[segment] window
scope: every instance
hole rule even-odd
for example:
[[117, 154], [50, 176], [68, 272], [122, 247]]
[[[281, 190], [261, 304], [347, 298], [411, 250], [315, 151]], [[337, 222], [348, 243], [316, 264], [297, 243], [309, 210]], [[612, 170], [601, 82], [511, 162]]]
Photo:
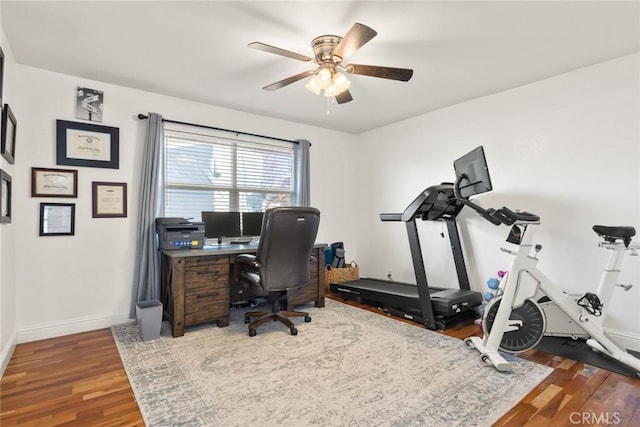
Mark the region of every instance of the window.
[[259, 212], [271, 207], [291, 205], [294, 198], [293, 169], [293, 148], [291, 143], [258, 139], [254, 141], [247, 139], [223, 137], [193, 129], [171, 128], [167, 125], [165, 129], [165, 189], [164, 196], [165, 216], [191, 218], [197, 221], [201, 221], [201, 211], [226, 211]]

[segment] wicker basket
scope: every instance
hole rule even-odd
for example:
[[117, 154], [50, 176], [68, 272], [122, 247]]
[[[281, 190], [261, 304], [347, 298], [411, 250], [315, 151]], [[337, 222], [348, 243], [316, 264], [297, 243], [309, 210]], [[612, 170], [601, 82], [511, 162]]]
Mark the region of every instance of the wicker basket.
[[359, 279], [359, 268], [356, 262], [352, 261], [349, 265], [344, 268], [334, 268], [327, 265], [325, 275], [325, 287], [327, 292], [330, 292], [330, 284], [342, 283]]

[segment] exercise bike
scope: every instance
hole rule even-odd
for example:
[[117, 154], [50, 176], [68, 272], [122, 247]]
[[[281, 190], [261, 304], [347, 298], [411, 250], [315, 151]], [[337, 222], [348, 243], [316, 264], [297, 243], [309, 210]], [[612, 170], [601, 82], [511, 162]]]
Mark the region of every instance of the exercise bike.
[[[517, 250], [500, 249], [514, 257], [508, 270], [499, 285], [498, 294], [485, 309], [482, 321], [484, 333], [483, 337], [468, 337], [464, 343], [480, 352], [482, 361], [493, 365], [498, 371], [505, 372], [513, 370], [510, 363], [501, 356], [498, 350], [510, 353], [520, 353], [535, 347], [545, 335], [569, 337], [576, 339], [584, 339], [591, 348], [633, 369], [640, 378], [640, 360], [627, 352], [609, 339], [603, 325], [613, 291], [617, 286], [627, 291], [633, 286], [618, 284], [617, 280], [625, 253], [637, 256], [640, 244], [631, 240], [637, 231], [631, 226], [611, 226], [594, 225], [593, 230], [603, 239], [598, 245], [611, 252], [598, 284], [597, 292], [578, 295], [570, 295], [560, 289], [537, 268], [538, 255], [543, 247], [534, 244], [535, 233], [541, 221], [537, 215], [525, 212], [515, 212], [506, 207], [499, 209], [485, 209], [466, 199], [464, 203], [495, 225], [512, 226], [506, 241], [517, 245]], [[467, 178], [463, 175], [458, 177], [454, 190], [456, 198], [463, 198], [459, 191], [460, 183]]]

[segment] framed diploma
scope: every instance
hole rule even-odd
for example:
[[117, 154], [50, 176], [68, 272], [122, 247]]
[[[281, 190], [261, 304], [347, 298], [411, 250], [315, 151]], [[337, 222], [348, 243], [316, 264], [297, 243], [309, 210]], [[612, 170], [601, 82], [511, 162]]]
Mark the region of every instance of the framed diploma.
[[119, 169], [119, 128], [86, 123], [73, 122], [61, 120], [57, 120], [56, 152], [58, 165], [80, 166]]
[[10, 175], [4, 171], [0, 170], [0, 223], [10, 223], [11, 221], [12, 202], [11, 198], [12, 188], [12, 180]]
[[15, 155], [16, 133], [17, 121], [9, 105], [4, 103], [4, 108], [2, 112], [2, 130], [0, 138], [1, 150], [2, 155], [10, 164], [14, 164]]
[[31, 197], [64, 197], [77, 198], [77, 170], [38, 168], [32, 167]]
[[40, 223], [39, 236], [46, 236], [74, 235], [75, 229], [75, 204], [55, 203], [40, 203]]
[[127, 217], [127, 183], [103, 182], [92, 182], [92, 218], [99, 218]]

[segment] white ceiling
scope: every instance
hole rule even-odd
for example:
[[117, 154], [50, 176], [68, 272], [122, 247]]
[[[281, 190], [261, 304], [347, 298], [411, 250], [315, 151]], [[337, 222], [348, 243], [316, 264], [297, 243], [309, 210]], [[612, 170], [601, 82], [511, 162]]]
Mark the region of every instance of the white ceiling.
[[[288, 120], [355, 133], [594, 64], [640, 51], [640, 10], [638, 1], [492, 1], [371, 1], [365, 2], [323, 1], [198, 1], [1, 1], [2, 27], [18, 63], [85, 78]], [[356, 75], [350, 76], [353, 102], [328, 106], [326, 99], [306, 91], [303, 80], [271, 93], [260, 88], [309, 68], [307, 63], [247, 48], [247, 44], [255, 40], [313, 57], [310, 40], [322, 34], [344, 35], [356, 21], [376, 29], [378, 35], [344, 62], [415, 69], [413, 78], [407, 83]], [[188, 121], [188, 117], [169, 118]]]

